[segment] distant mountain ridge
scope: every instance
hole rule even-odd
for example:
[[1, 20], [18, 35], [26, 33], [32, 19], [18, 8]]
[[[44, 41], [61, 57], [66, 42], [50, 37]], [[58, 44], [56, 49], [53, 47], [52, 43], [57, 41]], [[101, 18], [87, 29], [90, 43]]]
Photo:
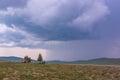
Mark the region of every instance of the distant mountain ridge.
[[[108, 65], [120, 65], [120, 58], [95, 58], [97, 59], [83, 60], [69, 61], [62, 61], [58, 60], [46, 61], [48, 63], [63, 64], [61, 63], [66, 64], [95, 64]], [[0, 57], [0, 61], [4, 61], [17, 62], [22, 62], [23, 60], [23, 58], [19, 57], [11, 56], [9, 57]], [[32, 59], [33, 62], [37, 60], [34, 60]]]
[[[17, 62], [22, 62], [23, 60], [23, 58], [19, 57], [11, 56], [9, 57], [0, 57], [0, 61], [4, 61]], [[32, 61], [36, 61], [34, 60], [32, 59]]]
[[58, 61], [60, 60], [56, 61], [58, 60], [49, 61], [47, 62], [52, 63], [59, 63], [72, 64], [95, 64], [108, 65], [120, 65], [120, 58], [95, 58], [97, 59], [84, 60], [70, 61]]

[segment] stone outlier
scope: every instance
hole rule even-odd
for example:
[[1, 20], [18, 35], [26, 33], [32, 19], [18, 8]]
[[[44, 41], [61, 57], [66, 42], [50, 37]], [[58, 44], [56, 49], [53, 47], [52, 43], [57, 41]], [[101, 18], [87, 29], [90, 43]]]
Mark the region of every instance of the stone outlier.
[[23, 62], [26, 63], [30, 63], [31, 62], [31, 58], [27, 56], [25, 56]]

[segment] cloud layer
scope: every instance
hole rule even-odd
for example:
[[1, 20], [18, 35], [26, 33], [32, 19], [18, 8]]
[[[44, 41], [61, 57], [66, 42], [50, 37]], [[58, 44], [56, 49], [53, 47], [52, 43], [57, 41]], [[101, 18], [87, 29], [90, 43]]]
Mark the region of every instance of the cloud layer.
[[[14, 2], [7, 5], [4, 4], [0, 6], [1, 7], [5, 6], [4, 7], [4, 9], [0, 10], [0, 35], [4, 35], [0, 38], [2, 39], [5, 41], [6, 41], [13, 45], [25, 47], [30, 46], [34, 46], [34, 47], [44, 43], [47, 41], [62, 41], [81, 40], [92, 39], [96, 39], [97, 37], [94, 28], [97, 27], [93, 25], [95, 24], [100, 21], [100, 20], [105, 18], [105, 16], [109, 14], [109, 10], [104, 0], [79, 0], [70, 0], [72, 1], [66, 0], [51, 0], [53, 1], [47, 0], [30, 0], [26, 2], [22, 1], [21, 2], [21, 6], [17, 6], [13, 5]], [[6, 46], [6, 43], [2, 44], [4, 45], [5, 44]], [[24, 2], [24, 6], [23, 8], [23, 4]], [[34, 43], [31, 45], [29, 44]]]
[[30, 48], [35, 47], [39, 47], [37, 45], [41, 43], [42, 41], [41, 42], [39, 37], [39, 39], [35, 37], [33, 36], [35, 35], [25, 32], [27, 31], [22, 30], [19, 28], [13, 25], [10, 25], [13, 27], [10, 27], [4, 24], [0, 24], [0, 47], [18, 47], [16, 46], [23, 47], [30, 47], [28, 48], [32, 47]]
[[3, 9], [4, 10], [8, 7], [16, 7], [14, 8], [24, 7], [26, 4], [28, 0], [0, 0], [0, 9]]
[[[35, 56], [34, 53], [36, 47], [38, 49], [35, 53], [47, 53], [48, 57], [47, 59], [73, 60], [86, 59], [96, 58], [101, 57], [113, 57], [117, 58], [119, 57], [120, 47], [119, 43], [120, 39], [120, 26], [119, 28], [120, 22], [120, 15], [119, 17], [120, 11], [117, 9], [120, 7], [119, 2], [120, 4], [120, 0], [0, 0], [0, 55], [15, 55], [24, 56], [25, 53], [31, 53], [28, 55]], [[41, 48], [43, 48], [42, 52]], [[20, 54], [23, 53], [22, 55]]]
[[[30, 0], [28, 3], [26, 9], [27, 7], [27, 14], [33, 22], [37, 23], [38, 24], [42, 27], [48, 27], [46, 28], [53, 27], [59, 27], [57, 28], [64, 26], [64, 27], [67, 26], [77, 27], [84, 30], [85, 28], [85, 30], [91, 28], [91, 25], [95, 24], [98, 21], [106, 16], [109, 12], [109, 10], [104, 0], [74, 0], [68, 1], [70, 0], [51, 0], [53, 1], [47, 0]], [[34, 7], [33, 5], [34, 3]]]

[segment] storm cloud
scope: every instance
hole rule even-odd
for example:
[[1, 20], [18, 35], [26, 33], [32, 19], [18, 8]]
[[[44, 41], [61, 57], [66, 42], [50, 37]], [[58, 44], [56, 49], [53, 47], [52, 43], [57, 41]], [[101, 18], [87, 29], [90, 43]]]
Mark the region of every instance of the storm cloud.
[[[120, 30], [119, 24], [120, 15], [119, 17], [120, 11], [116, 8], [120, 7], [119, 3], [120, 1], [118, 0], [66, 0], [0, 0], [0, 47], [2, 51], [7, 50], [7, 48], [11, 48], [13, 53], [14, 52], [13, 48], [18, 47], [15, 49], [19, 49], [19, 47], [24, 50], [27, 48], [35, 50], [36, 49], [41, 49], [43, 48], [46, 52], [48, 56], [47, 59], [71, 60], [84, 59], [88, 59], [102, 57], [115, 57], [115, 58], [119, 57], [119, 45], [120, 36], [119, 38]], [[5, 52], [6, 56], [7, 55], [9, 54]], [[4, 53], [1, 54], [4, 55]], [[24, 52], [25, 53], [28, 51]]]
[[0, 9], [4, 10], [9, 7], [12, 7], [17, 8], [22, 7], [23, 8], [26, 4], [28, 0], [0, 0]]
[[94, 28], [97, 26], [94, 26], [98, 21], [105, 18], [105, 16], [109, 14], [109, 10], [104, 0], [99, 0], [101, 1], [95, 0], [76, 0], [72, 1], [66, 0], [51, 0], [53, 1], [45, 0], [30, 0], [26, 3], [25, 7], [20, 7], [16, 8], [11, 6], [6, 6], [8, 7], [4, 10], [1, 10], [0, 13], [2, 21], [1, 22], [6, 24], [7, 25], [11, 26], [11, 24], [13, 24], [17, 27], [24, 30], [29, 33], [32, 34], [36, 35], [36, 36], [45, 40], [51, 40], [66, 41], [72, 40], [91, 39], [96, 39], [97, 37], [97, 33], [96, 35]]
[[[91, 30], [92, 25], [96, 23], [98, 21], [103, 18], [107, 15], [108, 15], [109, 11], [109, 10], [104, 0], [83, 0], [85, 1], [81, 0], [74, 0], [68, 1], [70, 0], [51, 0], [53, 1], [47, 0], [30, 0], [27, 4], [26, 11], [28, 12], [26, 12], [29, 17], [30, 17], [31, 21], [38, 24], [42, 27], [46, 27], [48, 28], [55, 27], [59, 28], [64, 26], [64, 27], [68, 26], [69, 27], [76, 27], [83, 30]], [[34, 7], [33, 5], [34, 3]]]

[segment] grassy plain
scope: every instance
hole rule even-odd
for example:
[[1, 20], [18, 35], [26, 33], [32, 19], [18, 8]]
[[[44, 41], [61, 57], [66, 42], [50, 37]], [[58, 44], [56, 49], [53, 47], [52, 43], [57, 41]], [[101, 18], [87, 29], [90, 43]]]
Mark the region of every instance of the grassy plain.
[[46, 64], [30, 63], [26, 63], [4, 62], [0, 62], [0, 80], [120, 80], [120, 67], [118, 66], [107, 66], [91, 65], [74, 65], [70, 64], [72, 65], [66, 64]]

